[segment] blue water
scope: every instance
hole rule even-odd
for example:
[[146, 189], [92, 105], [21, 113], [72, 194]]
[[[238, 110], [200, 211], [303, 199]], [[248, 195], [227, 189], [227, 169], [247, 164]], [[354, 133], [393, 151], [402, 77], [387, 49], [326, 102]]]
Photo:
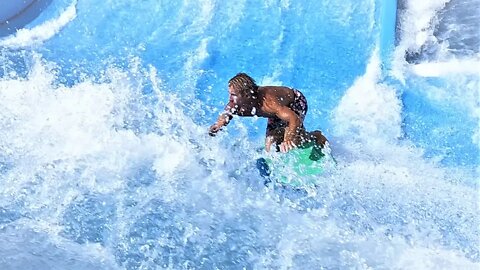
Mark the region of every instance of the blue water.
[[[283, 1], [128, 1], [55, 0], [25, 29], [0, 39], [0, 269], [475, 269], [480, 266], [478, 201], [479, 157], [479, 76], [470, 70], [426, 76], [414, 71], [417, 63], [478, 63], [478, 32], [472, 31], [477, 20], [460, 19], [465, 0], [446, 5], [433, 0], [420, 4], [404, 0], [400, 11], [397, 45], [393, 53], [392, 70], [382, 71], [377, 44], [379, 29], [375, 21], [376, 1], [331, 0], [312, 3]], [[247, 72], [262, 85], [286, 85], [302, 90], [310, 104], [305, 124], [308, 129], [321, 129], [330, 141], [337, 164], [318, 177], [319, 187], [294, 190], [265, 187], [255, 164], [263, 138], [266, 119], [237, 118], [214, 139], [206, 132], [228, 100], [227, 81], [238, 72]], [[416, 54], [416, 61], [405, 62], [405, 50]], [[464, 36], [441, 29], [466, 29]]]

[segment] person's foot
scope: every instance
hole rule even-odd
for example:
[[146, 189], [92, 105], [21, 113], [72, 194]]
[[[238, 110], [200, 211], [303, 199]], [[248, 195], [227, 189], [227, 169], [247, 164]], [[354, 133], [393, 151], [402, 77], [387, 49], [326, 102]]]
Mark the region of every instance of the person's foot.
[[316, 130], [316, 131], [311, 132], [311, 136], [313, 137], [316, 142], [316, 144], [323, 148], [328, 140], [327, 139], [321, 132], [321, 131]]

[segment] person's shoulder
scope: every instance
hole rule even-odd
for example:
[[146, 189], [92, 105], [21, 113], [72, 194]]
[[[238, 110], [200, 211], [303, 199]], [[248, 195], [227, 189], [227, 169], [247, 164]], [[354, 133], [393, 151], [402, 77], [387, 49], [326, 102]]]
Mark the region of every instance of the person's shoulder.
[[263, 86], [261, 91], [263, 92], [265, 96], [271, 96], [277, 98], [287, 98], [287, 99], [294, 96], [293, 88], [288, 87], [284, 86]]
[[292, 90], [292, 88], [281, 86], [263, 86], [260, 90], [262, 96], [265, 101], [273, 103], [278, 103], [279, 105], [286, 106], [286, 103], [287, 104], [291, 103], [294, 98], [294, 94]]
[[259, 86], [259, 89], [276, 90], [292, 90], [292, 88], [291, 87], [281, 86]]
[[267, 95], [280, 96], [289, 95], [292, 91], [293, 89], [289, 87], [281, 86], [261, 86], [259, 87], [259, 91], [260, 91]]

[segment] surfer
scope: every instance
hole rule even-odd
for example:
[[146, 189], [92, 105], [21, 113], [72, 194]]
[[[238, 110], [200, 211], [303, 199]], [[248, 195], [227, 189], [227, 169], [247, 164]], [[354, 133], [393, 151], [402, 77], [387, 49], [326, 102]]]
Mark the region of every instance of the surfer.
[[265, 148], [268, 153], [272, 145], [275, 145], [277, 151], [287, 152], [297, 147], [302, 147], [313, 144], [318, 147], [323, 148], [327, 140], [321, 131], [316, 130], [312, 132], [307, 132], [303, 123], [308, 109], [306, 97], [299, 91], [292, 88], [281, 86], [258, 86], [255, 81], [248, 75], [244, 73], [239, 73], [228, 81], [229, 101], [224, 110], [220, 115], [216, 123], [211, 126], [208, 133], [213, 136], [231, 121], [233, 115], [244, 116], [255, 116], [268, 118], [266, 131]]

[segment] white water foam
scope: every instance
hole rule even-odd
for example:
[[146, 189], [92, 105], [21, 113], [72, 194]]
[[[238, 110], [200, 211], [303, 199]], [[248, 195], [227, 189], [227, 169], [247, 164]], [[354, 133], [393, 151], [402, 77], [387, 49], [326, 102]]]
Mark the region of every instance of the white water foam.
[[432, 62], [416, 64], [411, 68], [413, 72], [417, 75], [424, 77], [443, 77], [450, 76], [453, 74], [467, 74], [476, 75], [480, 77], [480, 61], [472, 59], [466, 60], [458, 60], [454, 59], [447, 62]]
[[402, 136], [401, 127], [401, 103], [397, 95], [396, 90], [384, 83], [379, 83], [380, 78], [380, 62], [378, 54], [378, 50], [375, 50], [369, 63], [365, 75], [357, 79], [342, 98], [339, 104], [333, 113], [336, 124], [337, 134], [341, 136], [353, 136], [368, 141], [372, 138], [382, 138], [387, 141], [395, 141]]
[[56, 237], [51, 232], [36, 228], [29, 228], [24, 224], [18, 223], [13, 226], [3, 227], [0, 236], [0, 252], [2, 255], [0, 262], [0, 268], [4, 270], [12, 270], [21, 269], [25, 270], [44, 269], [58, 270], [71, 269], [122, 269], [116, 266], [114, 257], [104, 248], [97, 244], [91, 244], [81, 245], [64, 239], [60, 237]]
[[[366, 215], [378, 220], [374, 211], [367, 210], [373, 205], [381, 215], [398, 215], [408, 232], [407, 233], [423, 243], [418, 246], [413, 246], [412, 251], [396, 249], [395, 253], [402, 259], [396, 262], [397, 267], [404, 269], [409, 262], [408, 255], [402, 256], [403, 253], [408, 254], [418, 249], [422, 255], [413, 260], [426, 269], [447, 269], [451, 266], [471, 269], [479, 266], [461, 258], [462, 256], [441, 248], [438, 244], [444, 241], [445, 235], [441, 228], [452, 222], [459, 235], [467, 236], [474, 243], [478, 243], [478, 228], [470, 231], [479, 221], [475, 214], [478, 210], [476, 189], [462, 183], [477, 183], [478, 172], [449, 171], [434, 161], [423, 159], [423, 150], [402, 139], [401, 103], [395, 88], [384, 82], [379, 82], [380, 66], [376, 50], [367, 67], [366, 74], [357, 79], [351, 88], [346, 93], [333, 113], [336, 137], [331, 138], [332, 149], [339, 162], [339, 171], [332, 181], [337, 181], [338, 189], [354, 197], [362, 211], [366, 211]], [[467, 257], [478, 258], [478, 251], [471, 251]], [[446, 261], [436, 254], [450, 254]], [[425, 211], [433, 215], [427, 218], [419, 213]], [[466, 214], [468, 218], [455, 217], [456, 213]], [[457, 201], [458, 196], [463, 199]], [[426, 238], [425, 233], [431, 235]]]
[[26, 28], [23, 28], [17, 31], [14, 35], [8, 36], [0, 40], [0, 46], [10, 48], [21, 48], [40, 45], [41, 44], [54, 36], [64, 28], [68, 24], [75, 19], [76, 15], [76, 0], [62, 12], [58, 18], [52, 19], [30, 29]]

